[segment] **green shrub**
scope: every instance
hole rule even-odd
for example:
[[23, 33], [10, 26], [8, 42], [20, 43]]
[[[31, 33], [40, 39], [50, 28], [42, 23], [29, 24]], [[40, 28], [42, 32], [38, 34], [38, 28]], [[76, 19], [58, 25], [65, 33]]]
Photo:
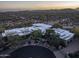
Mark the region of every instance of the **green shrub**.
[[53, 26], [56, 28], [63, 28], [63, 26], [59, 23], [55, 23]]
[[75, 33], [75, 36], [78, 37], [79, 37], [79, 27], [75, 27], [74, 29], [73, 27], [73, 33]]

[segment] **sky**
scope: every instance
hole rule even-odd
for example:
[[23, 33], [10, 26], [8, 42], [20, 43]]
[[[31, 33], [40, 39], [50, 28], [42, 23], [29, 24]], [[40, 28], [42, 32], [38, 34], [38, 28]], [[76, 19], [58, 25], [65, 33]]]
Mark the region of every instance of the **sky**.
[[43, 10], [54, 9], [58, 9], [71, 8], [78, 8], [79, 6], [79, 2], [73, 1], [72, 2], [68, 1], [12, 1], [14, 2], [10, 1], [0, 1], [0, 10]]

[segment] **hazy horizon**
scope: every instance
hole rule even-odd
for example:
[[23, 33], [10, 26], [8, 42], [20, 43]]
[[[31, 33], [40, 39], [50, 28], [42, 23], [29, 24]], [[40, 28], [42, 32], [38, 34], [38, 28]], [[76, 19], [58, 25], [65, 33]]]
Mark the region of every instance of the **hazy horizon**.
[[44, 10], [57, 9], [64, 9], [69, 8], [74, 9], [79, 7], [79, 2], [74, 1], [68, 2], [70, 1], [0, 1], [0, 11], [15, 11], [19, 10], [17, 11], [26, 10]]

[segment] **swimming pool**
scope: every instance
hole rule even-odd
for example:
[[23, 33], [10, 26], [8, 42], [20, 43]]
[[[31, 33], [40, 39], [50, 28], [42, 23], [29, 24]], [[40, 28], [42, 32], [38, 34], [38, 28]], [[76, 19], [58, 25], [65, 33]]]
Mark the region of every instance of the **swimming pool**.
[[16, 50], [11, 53], [10, 54], [10, 58], [55, 58], [55, 57], [54, 53], [47, 48], [41, 46], [37, 46], [31, 45], [32, 46], [27, 46], [20, 48]]

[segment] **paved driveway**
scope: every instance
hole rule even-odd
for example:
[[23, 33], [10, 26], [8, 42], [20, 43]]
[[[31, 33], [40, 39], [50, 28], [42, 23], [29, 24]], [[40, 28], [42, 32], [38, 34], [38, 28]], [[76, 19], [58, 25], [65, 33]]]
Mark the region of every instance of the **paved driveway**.
[[77, 39], [73, 40], [70, 44], [69, 42], [69, 45], [65, 48], [61, 50], [65, 52], [66, 53], [70, 53], [68, 52], [72, 53], [79, 50], [79, 39]]
[[67, 47], [64, 48], [59, 51], [54, 51], [54, 55], [55, 54], [57, 58], [62, 58], [66, 57], [67, 52], [68, 53], [72, 53], [76, 51], [79, 51], [79, 39], [74, 39], [73, 41], [69, 43]]

